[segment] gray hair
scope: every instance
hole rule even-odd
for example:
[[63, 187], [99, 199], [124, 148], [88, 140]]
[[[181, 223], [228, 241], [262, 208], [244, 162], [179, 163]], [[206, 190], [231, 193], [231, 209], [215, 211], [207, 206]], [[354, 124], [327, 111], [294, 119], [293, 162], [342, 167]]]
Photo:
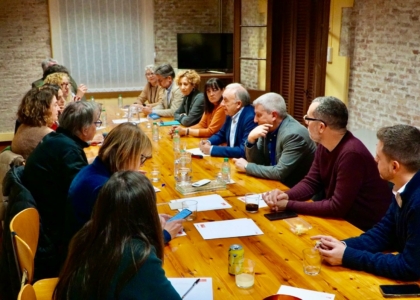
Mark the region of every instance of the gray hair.
[[250, 104], [251, 104], [250, 96], [248, 92], [241, 84], [237, 83], [230, 83], [232, 84], [228, 84], [225, 89], [233, 89], [235, 95], [235, 99], [239, 100], [242, 102], [242, 106], [244, 107]]
[[84, 128], [91, 126], [92, 123], [96, 121], [94, 118], [100, 115], [100, 106], [95, 102], [80, 101], [76, 102], [72, 102], [66, 106], [63, 112], [60, 116], [59, 121], [59, 126], [64, 129], [72, 133], [73, 135], [78, 136], [81, 134]]
[[151, 64], [149, 66], [148, 64], [145, 68], [145, 73], [147, 73], [147, 71], [152, 71], [154, 74], [155, 70], [155, 65]]
[[398, 162], [406, 167], [408, 171], [413, 172], [420, 170], [420, 130], [413, 126], [400, 124], [379, 129], [377, 133], [377, 137], [383, 144], [382, 152], [389, 158]]
[[321, 120], [328, 126], [332, 129], [340, 130], [341, 129], [346, 129], [347, 124], [348, 120], [348, 111], [346, 105], [339, 99], [332, 96], [326, 96], [324, 97], [319, 97], [314, 99], [311, 103], [319, 103], [319, 106], [315, 109], [314, 113], [314, 117]]
[[253, 106], [260, 105], [269, 113], [273, 112], [277, 112], [278, 114], [281, 118], [285, 118], [287, 115], [287, 110], [284, 98], [279, 94], [275, 93], [267, 93], [254, 100], [253, 102]]
[[165, 64], [158, 66], [154, 71], [154, 73], [157, 75], [163, 76], [162, 77], [166, 78], [170, 76], [173, 78], [175, 78], [175, 72], [171, 65], [169, 64]]
[[52, 58], [48, 58], [46, 59], [41, 62], [41, 66], [44, 72], [50, 65], [52, 65], [59, 64], [57, 63], [59, 62]]

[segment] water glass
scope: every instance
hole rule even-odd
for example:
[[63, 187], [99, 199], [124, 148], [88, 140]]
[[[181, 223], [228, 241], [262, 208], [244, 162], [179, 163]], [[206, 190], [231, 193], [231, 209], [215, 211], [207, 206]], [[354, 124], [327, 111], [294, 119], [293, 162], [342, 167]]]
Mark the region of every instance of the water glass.
[[305, 274], [313, 276], [317, 275], [320, 273], [322, 260], [321, 256], [317, 248], [311, 247], [313, 248], [307, 248], [302, 251], [303, 253], [303, 269]]
[[146, 128], [150, 128], [148, 129], [152, 128], [153, 123], [153, 119], [151, 117], [147, 116], [147, 119]]
[[159, 166], [153, 166], [152, 169], [151, 174], [152, 178], [152, 182], [158, 182], [160, 179], [160, 170]]
[[140, 115], [139, 108], [137, 106], [133, 105], [129, 107], [128, 112], [128, 122], [135, 122], [140, 120]]
[[261, 195], [260, 194], [250, 193], [246, 193], [245, 198], [245, 207], [247, 212], [252, 213], [257, 213], [259, 209], [259, 203]]
[[198, 202], [194, 200], [186, 200], [182, 202], [182, 209], [188, 209], [193, 213], [184, 219], [187, 221], [192, 221], [196, 219], [197, 217], [197, 210]]
[[189, 185], [191, 181], [192, 169], [192, 160], [191, 153], [189, 152], [182, 151], [180, 152], [175, 152], [174, 171], [174, 176], [176, 180], [181, 186], [185, 185]]
[[240, 270], [237, 270], [235, 277], [235, 282], [238, 287], [246, 289], [246, 288], [250, 288], [254, 285], [255, 277], [255, 262], [249, 259], [245, 258], [241, 266], [239, 265]]

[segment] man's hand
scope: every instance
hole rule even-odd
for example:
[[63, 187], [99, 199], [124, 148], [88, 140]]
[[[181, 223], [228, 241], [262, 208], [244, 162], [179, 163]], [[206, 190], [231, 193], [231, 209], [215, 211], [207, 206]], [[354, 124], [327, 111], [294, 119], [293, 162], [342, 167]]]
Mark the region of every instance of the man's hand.
[[289, 199], [287, 194], [282, 191], [278, 189], [276, 189], [269, 192], [263, 193], [262, 196], [263, 199], [270, 208], [271, 210], [276, 211], [281, 211], [285, 210], [287, 205], [288, 199]]
[[267, 133], [268, 133], [270, 128], [274, 126], [270, 124], [264, 124], [256, 127], [249, 133], [248, 138], [248, 142], [253, 144], [257, 141], [259, 137], [266, 137]]
[[76, 97], [81, 98], [82, 98], [87, 91], [88, 90], [86, 86], [87, 85], [81, 84], [80, 84], [77, 89]]
[[148, 105], [147, 105], [143, 107], [142, 111], [146, 116], [152, 112], [152, 107]]
[[240, 158], [238, 159], [234, 158], [233, 160], [235, 164], [236, 168], [239, 172], [246, 172], [246, 169], [245, 169], [248, 163], [244, 158]]
[[344, 244], [340, 241], [330, 236], [319, 235], [311, 237], [311, 239], [316, 240], [320, 240], [321, 244], [319, 248], [319, 251], [325, 261], [332, 265], [340, 265], [342, 264], [342, 260], [346, 246], [345, 244]]
[[207, 140], [203, 140], [205, 141], [200, 141], [199, 146], [200, 150], [204, 153], [203, 154], [209, 155], [210, 153], [211, 145], [209, 141]]

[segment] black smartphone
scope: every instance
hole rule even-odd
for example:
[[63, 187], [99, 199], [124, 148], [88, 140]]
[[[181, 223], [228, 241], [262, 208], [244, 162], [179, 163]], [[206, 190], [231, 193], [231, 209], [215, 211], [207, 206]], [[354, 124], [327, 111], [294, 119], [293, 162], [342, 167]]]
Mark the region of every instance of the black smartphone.
[[183, 210], [168, 220], [166, 221], [168, 222], [176, 220], [188, 218], [187, 217], [191, 214], [193, 213], [188, 209], [185, 209]]
[[379, 287], [382, 294], [385, 298], [410, 297], [419, 297], [420, 295], [420, 289], [419, 285], [415, 284], [403, 284], [401, 285], [380, 285]]
[[266, 214], [264, 214], [265, 217], [271, 221], [284, 219], [296, 217], [298, 216], [295, 212], [291, 211], [283, 211], [281, 212], [277, 212]]

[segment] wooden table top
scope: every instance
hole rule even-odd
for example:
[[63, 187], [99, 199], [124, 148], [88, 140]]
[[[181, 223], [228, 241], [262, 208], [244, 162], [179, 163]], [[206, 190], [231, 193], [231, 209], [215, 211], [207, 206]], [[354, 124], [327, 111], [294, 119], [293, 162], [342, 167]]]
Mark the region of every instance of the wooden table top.
[[[232, 178], [236, 183], [227, 186], [227, 190], [216, 192], [232, 205], [231, 209], [199, 212], [195, 222], [205, 222], [213, 220], [228, 220], [238, 218], [252, 218], [265, 234], [258, 236], [204, 240], [191, 222], [183, 222], [187, 236], [174, 238], [165, 248], [164, 267], [167, 277], [212, 277], [214, 299], [260, 299], [276, 293], [281, 285], [286, 285], [335, 294], [335, 299], [383, 299], [378, 286], [384, 284], [396, 284], [396, 281], [341, 267], [333, 267], [323, 263], [320, 275], [312, 276], [304, 274], [302, 266], [302, 249], [314, 246], [314, 241], [310, 240], [310, 236], [320, 234], [330, 235], [340, 239], [359, 235], [362, 231], [347, 222], [340, 219], [323, 218], [299, 215], [314, 227], [306, 234], [298, 236], [290, 231], [287, 223], [283, 220], [269, 221], [263, 215], [270, 212], [268, 208], [260, 208], [258, 213], [253, 214], [245, 212], [245, 204], [236, 198], [250, 192], [260, 193], [277, 188], [288, 189], [279, 182], [251, 177], [236, 171], [232, 160], [230, 159]], [[149, 178], [152, 165], [156, 164], [161, 166], [161, 181], [152, 184], [162, 190], [156, 194], [158, 203], [166, 203], [171, 200], [207, 194], [211, 192], [183, 196], [176, 190], [173, 175], [173, 155], [172, 141], [168, 135], [169, 127], [160, 127], [161, 139], [157, 142], [152, 141], [153, 147], [153, 156], [142, 168]], [[256, 264], [255, 286], [249, 289], [241, 289], [235, 286], [235, 277], [228, 274], [228, 250], [231, 244], [241, 244], [245, 250], [245, 257], [254, 260]], [[223, 158], [205, 157], [201, 159], [193, 159], [193, 182], [205, 178], [214, 179], [221, 166]], [[188, 148], [198, 147], [199, 138], [181, 137], [187, 141]], [[175, 214], [168, 205], [158, 205], [159, 213]], [[99, 147], [93, 146], [86, 149], [87, 157], [94, 157]], [[142, 122], [141, 127], [151, 139], [151, 131]]]

